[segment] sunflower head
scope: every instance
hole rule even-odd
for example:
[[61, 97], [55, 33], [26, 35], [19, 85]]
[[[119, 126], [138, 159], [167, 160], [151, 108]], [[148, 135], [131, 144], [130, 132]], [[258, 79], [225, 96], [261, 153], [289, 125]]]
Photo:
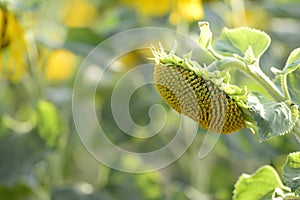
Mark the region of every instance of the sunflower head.
[[[246, 122], [243, 110], [243, 98], [240, 98], [247, 92], [225, 82], [228, 80], [228, 75], [220, 72], [210, 72], [205, 68], [187, 58], [182, 58], [172, 53], [167, 53], [162, 49], [158, 51], [154, 49], [153, 52], [156, 63], [154, 71], [154, 78], [156, 85], [156, 87], [160, 95], [166, 102], [169, 106], [178, 112], [185, 115], [199, 123], [203, 128], [212, 132], [220, 133], [224, 134], [236, 132], [242, 128], [246, 127]], [[235, 88], [236, 92], [227, 92], [230, 88]]]

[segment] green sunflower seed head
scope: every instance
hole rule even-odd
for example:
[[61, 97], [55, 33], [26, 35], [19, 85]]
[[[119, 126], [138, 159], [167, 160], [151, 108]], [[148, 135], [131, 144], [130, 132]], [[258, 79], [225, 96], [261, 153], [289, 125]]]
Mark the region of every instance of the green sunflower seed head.
[[199, 123], [203, 128], [212, 132], [225, 134], [235, 132], [246, 126], [248, 119], [245, 113], [248, 107], [245, 103], [245, 99], [247, 98], [247, 91], [242, 89], [237, 86], [228, 84], [230, 77], [228, 73], [219, 71], [209, 72], [207, 68], [201, 67], [198, 63], [194, 62], [189, 58], [182, 58], [176, 55], [172, 52], [168, 54], [163, 49], [157, 50], [153, 48], [152, 50], [156, 64], [154, 71], [154, 78], [158, 92], [167, 103], [170, 106], [176, 111], [185, 115]]

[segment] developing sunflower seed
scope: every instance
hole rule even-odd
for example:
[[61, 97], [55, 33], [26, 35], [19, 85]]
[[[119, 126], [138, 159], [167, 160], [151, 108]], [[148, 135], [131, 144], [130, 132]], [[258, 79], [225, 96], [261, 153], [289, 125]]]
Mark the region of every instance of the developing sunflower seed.
[[210, 80], [206, 80], [194, 71], [183, 66], [181, 61], [179, 65], [176, 65], [176, 58], [174, 57], [174, 62], [168, 62], [171, 60], [165, 61], [161, 56], [154, 69], [154, 78], [158, 92], [168, 105], [176, 111], [185, 115], [199, 123], [203, 128], [212, 132], [226, 134], [235, 132], [245, 127], [245, 120], [243, 116], [243, 113], [233, 98], [220, 89]]

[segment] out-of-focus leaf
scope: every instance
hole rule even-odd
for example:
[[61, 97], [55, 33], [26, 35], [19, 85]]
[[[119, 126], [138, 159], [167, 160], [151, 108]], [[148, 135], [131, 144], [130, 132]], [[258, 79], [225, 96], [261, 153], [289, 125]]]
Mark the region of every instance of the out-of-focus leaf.
[[27, 185], [20, 183], [19, 183], [13, 187], [10, 187], [0, 186], [0, 199], [6, 200], [30, 200], [37, 199], [41, 200], [45, 199], [45, 194], [44, 196], [43, 191], [38, 190], [34, 190], [30, 187]]
[[268, 0], [270, 1], [266, 1], [266, 8], [268, 8], [268, 10], [279, 17], [286, 18], [300, 18], [299, 8], [300, 2], [297, 0]]
[[154, 172], [155, 173], [150, 173], [144, 174], [140, 176], [137, 176], [137, 184], [143, 192], [146, 199], [161, 199], [162, 195], [162, 190], [160, 185], [158, 182], [159, 178], [159, 174]]
[[167, 188], [166, 186], [165, 191], [166, 191], [168, 198], [166, 199], [179, 200], [188, 200], [192, 199], [188, 197], [184, 191], [186, 189], [184, 184], [178, 181], [174, 181], [170, 183], [169, 183]]
[[117, 200], [112, 195], [106, 192], [102, 191], [101, 192], [93, 190], [92, 186], [84, 184], [78, 184], [78, 185], [63, 187], [58, 188], [52, 191], [51, 198], [53, 200], [101, 200]]
[[274, 102], [269, 99], [260, 93], [258, 92], [251, 92], [248, 97], [247, 102], [250, 107], [250, 111], [259, 129], [258, 131], [259, 141], [263, 141], [267, 139], [288, 133], [293, 127], [295, 123], [297, 114], [294, 115], [291, 110], [286, 104], [285, 102]]
[[300, 190], [300, 152], [293, 152], [295, 153], [290, 153], [287, 158], [286, 162], [283, 169], [283, 177], [284, 181], [288, 187], [290, 187], [292, 191], [297, 193], [299, 196]]
[[[108, 37], [117, 33], [128, 30], [128, 27], [137, 27], [139, 24], [139, 19], [134, 11], [133, 13], [131, 8], [126, 7], [120, 6], [122, 7], [115, 6], [107, 10], [98, 17], [95, 21], [92, 28], [95, 32], [104, 37]], [[103, 3], [105, 2], [100, 2]]]
[[101, 42], [103, 41], [103, 38], [99, 35], [95, 33], [92, 29], [88, 28], [70, 28], [72, 29], [68, 29], [66, 40], [64, 46], [65, 48], [69, 49], [73, 52], [78, 53], [83, 55], [87, 55], [91, 50]]
[[264, 53], [269, 46], [271, 41], [270, 37], [265, 33], [261, 31], [258, 30], [245, 27], [241, 27], [241, 28], [230, 29], [226, 28], [223, 29], [221, 36], [215, 43], [215, 49], [222, 53], [226, 55], [230, 54], [231, 55], [236, 54], [244, 58], [248, 50], [248, 55], [249, 53], [249, 48], [253, 49], [252, 50], [253, 55], [257, 60]]
[[38, 104], [37, 108], [38, 112], [38, 132], [41, 138], [45, 140], [47, 145], [50, 147], [54, 147], [56, 144], [60, 134], [62, 133], [60, 118], [56, 109], [54, 105], [47, 101], [43, 100], [41, 100]]
[[42, 159], [45, 154], [47, 150], [43, 142], [37, 134], [36, 132], [32, 132], [25, 134], [20, 135], [13, 133], [7, 133], [1, 136], [0, 139], [0, 184], [7, 186], [11, 186], [15, 184], [19, 180], [25, 177], [32, 176], [32, 169], [35, 164]]
[[276, 173], [275, 169], [270, 166], [266, 165], [258, 169], [255, 173], [251, 175], [245, 174], [241, 175], [235, 186], [233, 197], [234, 200], [254, 200], [272, 199], [272, 196], [275, 191], [276, 188], [286, 189], [284, 185], [282, 183], [277, 172]]
[[79, 191], [75, 188], [69, 187], [71, 188], [62, 188], [54, 190], [51, 195], [51, 199], [56, 200], [81, 200], [86, 199], [86, 195], [83, 193]]
[[25, 106], [21, 108], [20, 108], [17, 115], [22, 115], [26, 116], [26, 119], [22, 120], [18, 119], [15, 119], [19, 117], [17, 117], [15, 118], [7, 114], [3, 114], [2, 119], [2, 126], [10, 129], [17, 133], [27, 133], [31, 131], [32, 131], [32, 129], [36, 127], [37, 119], [37, 117], [35, 112], [36, 111], [31, 108], [26, 108]]
[[101, 37], [92, 30], [93, 29], [87, 28], [69, 28], [67, 34], [67, 38], [66, 43], [71, 42], [75, 42], [87, 44], [96, 45], [102, 41], [104, 39]]
[[[125, 199], [136, 200], [144, 199], [151, 200], [161, 199], [162, 197], [162, 190], [161, 186], [159, 182], [159, 178], [158, 174], [155, 173], [139, 174], [133, 176], [131, 175], [125, 174], [118, 172], [114, 172], [116, 173], [113, 173], [108, 183], [108, 185], [109, 185], [119, 192], [114, 195], [118, 198], [116, 199], [123, 199], [126, 195]], [[151, 188], [153, 188], [153, 191], [151, 191]]]

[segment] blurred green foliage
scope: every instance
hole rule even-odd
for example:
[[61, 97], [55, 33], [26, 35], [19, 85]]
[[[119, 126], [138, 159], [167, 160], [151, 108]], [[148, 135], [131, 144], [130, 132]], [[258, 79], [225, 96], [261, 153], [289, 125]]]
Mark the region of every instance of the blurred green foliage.
[[[174, 29], [190, 35], [197, 40], [199, 35], [197, 20], [208, 20], [215, 35], [219, 35], [223, 27], [231, 27], [248, 26], [261, 29], [271, 35], [272, 42], [270, 47], [262, 57], [261, 65], [266, 73], [272, 76], [270, 67], [282, 69], [290, 51], [300, 45], [299, 27], [300, 13], [300, 2], [284, 0], [217, 0], [187, 1], [167, 1], [150, 5], [143, 10], [139, 9], [140, 1], [105, 0], [56, 0], [50, 1], [28, 0], [1, 0], [0, 5], [15, 15], [17, 22], [12, 27], [22, 27], [18, 33], [23, 34], [28, 47], [17, 50], [14, 45], [24, 40], [6, 32], [11, 42], [8, 46], [2, 46], [4, 40], [1, 37], [0, 87], [0, 199], [19, 200], [29, 199], [50, 200], [90, 200], [94, 199], [113, 200], [125, 199], [138, 200], [190, 200], [231, 199], [235, 182], [242, 173], [252, 173], [263, 164], [271, 164], [276, 170], [282, 166], [288, 153], [299, 149], [299, 144], [291, 134], [259, 143], [257, 137], [246, 130], [230, 135], [222, 135], [212, 153], [203, 160], [199, 160], [197, 155], [204, 138], [204, 131], [200, 128], [194, 142], [184, 155], [171, 165], [155, 172], [143, 174], [129, 174], [110, 169], [94, 159], [83, 146], [78, 137], [72, 119], [71, 104], [72, 86], [76, 70], [83, 59], [94, 47], [107, 38], [122, 31], [134, 28], [148, 26], [156, 26]], [[125, 148], [143, 152], [162, 146], [175, 136], [178, 119], [171, 116], [172, 111], [163, 103], [153, 87], [143, 88], [136, 92], [130, 105], [134, 120], [141, 125], [149, 124], [148, 109], [153, 103], [163, 104], [171, 117], [163, 131], [163, 136], [157, 136], [148, 140], [136, 140], [123, 133], [115, 124], [110, 109], [110, 96], [114, 86], [119, 77], [131, 68], [133, 62], [138, 64], [147, 62], [144, 54], [133, 53], [120, 60], [120, 69], [110, 72], [104, 84], [98, 87], [95, 99], [101, 123], [110, 134], [109, 138], [115, 143]], [[22, 59], [14, 70], [23, 69], [16, 79], [12, 79], [2, 70], [7, 66], [15, 66], [13, 59]], [[180, 11], [182, 5], [189, 9], [189, 5], [196, 5], [199, 13], [192, 16]], [[237, 74], [236, 79], [255, 89], [257, 85]], [[296, 95], [300, 86], [292, 83]], [[289, 81], [297, 83], [297, 75]], [[4, 19], [1, 11], [0, 22]], [[0, 33], [4, 31], [1, 23]], [[18, 51], [20, 57], [14, 57]]]

